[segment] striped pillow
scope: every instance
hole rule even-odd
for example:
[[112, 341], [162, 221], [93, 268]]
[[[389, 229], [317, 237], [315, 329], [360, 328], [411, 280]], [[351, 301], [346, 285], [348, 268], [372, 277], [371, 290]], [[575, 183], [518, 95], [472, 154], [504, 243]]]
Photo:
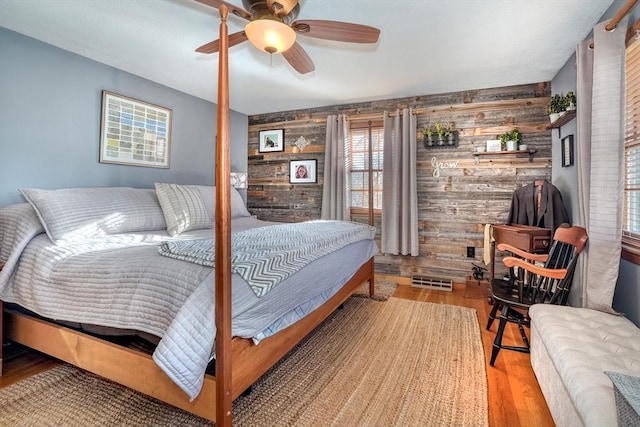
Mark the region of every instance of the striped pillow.
[[231, 218], [247, 217], [251, 216], [251, 215], [246, 208], [244, 201], [241, 195], [238, 190], [232, 187], [231, 190], [230, 200], [231, 208]]
[[22, 194], [35, 210], [49, 238], [55, 243], [82, 240], [99, 236], [129, 232], [165, 229], [166, 223], [155, 193], [152, 189], [140, 189], [124, 187], [104, 187], [100, 188], [73, 188], [52, 190], [34, 189], [20, 189]]
[[167, 225], [167, 232], [172, 236], [174, 236], [187, 231], [212, 227], [212, 219], [209, 214], [199, 186], [159, 183], [155, 183], [156, 193], [162, 209]]

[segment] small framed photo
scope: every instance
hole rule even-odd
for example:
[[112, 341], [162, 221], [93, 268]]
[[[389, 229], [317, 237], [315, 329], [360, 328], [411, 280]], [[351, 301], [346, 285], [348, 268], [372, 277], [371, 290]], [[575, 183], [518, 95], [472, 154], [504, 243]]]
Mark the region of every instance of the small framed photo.
[[572, 166], [574, 163], [573, 135], [569, 135], [561, 139], [562, 161], [562, 167]]
[[314, 160], [298, 160], [290, 161], [290, 183], [294, 184], [303, 183], [317, 183], [317, 160], [313, 159]]
[[268, 130], [259, 132], [259, 152], [275, 152], [284, 151], [284, 129], [277, 129], [275, 130]]
[[486, 151], [489, 152], [497, 152], [501, 151], [502, 146], [500, 140], [487, 140], [486, 147]]

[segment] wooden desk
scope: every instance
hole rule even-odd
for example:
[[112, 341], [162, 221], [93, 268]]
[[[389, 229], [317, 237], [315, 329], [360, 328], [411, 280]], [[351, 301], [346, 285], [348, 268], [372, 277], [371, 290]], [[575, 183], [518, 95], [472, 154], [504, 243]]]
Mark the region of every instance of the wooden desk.
[[490, 279], [494, 279], [495, 263], [495, 249], [497, 244], [505, 243], [530, 253], [547, 253], [551, 245], [552, 238], [550, 229], [517, 224], [492, 224], [492, 230], [493, 236], [495, 241], [491, 243]]

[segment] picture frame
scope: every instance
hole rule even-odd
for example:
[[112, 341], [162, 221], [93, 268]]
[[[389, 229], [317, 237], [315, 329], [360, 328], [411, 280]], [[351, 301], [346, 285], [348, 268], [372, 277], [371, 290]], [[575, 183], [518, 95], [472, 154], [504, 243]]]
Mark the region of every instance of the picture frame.
[[562, 161], [562, 167], [566, 167], [574, 165], [574, 149], [573, 145], [574, 141], [573, 135], [569, 135], [561, 139]]
[[308, 159], [306, 160], [291, 160], [289, 164], [289, 178], [290, 176], [289, 182], [293, 184], [302, 184], [317, 183], [317, 159]]
[[487, 140], [486, 145], [486, 151], [489, 152], [498, 152], [502, 150], [502, 145], [500, 140], [499, 139], [497, 140]]
[[167, 108], [117, 94], [104, 90], [102, 94], [102, 106], [99, 159], [99, 163], [104, 163], [161, 168], [170, 168], [172, 110]]
[[272, 130], [265, 130], [259, 132], [259, 153], [270, 152], [279, 152], [284, 151], [284, 129], [274, 129]]

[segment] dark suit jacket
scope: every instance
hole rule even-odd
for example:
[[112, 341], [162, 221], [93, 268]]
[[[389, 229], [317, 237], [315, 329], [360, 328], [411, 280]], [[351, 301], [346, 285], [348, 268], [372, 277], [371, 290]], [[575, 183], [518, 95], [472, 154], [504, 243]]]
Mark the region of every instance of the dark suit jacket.
[[511, 208], [507, 222], [510, 223], [527, 225], [541, 227], [551, 229], [552, 236], [561, 223], [570, 223], [568, 215], [562, 200], [561, 192], [549, 182], [545, 181], [542, 187], [540, 210], [539, 216], [536, 207], [536, 186], [532, 183], [517, 189], [513, 194]]

